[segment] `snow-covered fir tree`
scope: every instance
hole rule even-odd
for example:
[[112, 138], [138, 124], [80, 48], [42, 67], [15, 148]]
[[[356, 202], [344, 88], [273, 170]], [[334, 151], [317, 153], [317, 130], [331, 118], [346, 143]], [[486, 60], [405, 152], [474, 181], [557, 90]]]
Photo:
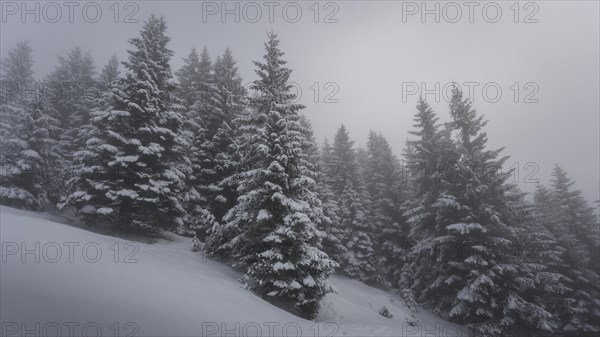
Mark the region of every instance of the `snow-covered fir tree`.
[[[72, 132], [74, 144], [72, 146], [78, 150], [85, 149], [87, 140], [94, 137], [94, 132], [97, 131], [91, 122], [91, 112], [101, 110], [105, 110], [111, 107], [113, 96], [111, 88], [121, 76], [119, 69], [119, 62], [116, 55], [112, 55], [101, 71], [93, 88], [89, 88], [87, 95], [88, 99], [84, 102], [88, 111], [84, 112], [78, 122], [77, 128]], [[73, 162], [70, 167], [71, 172], [76, 171], [79, 164]]]
[[58, 143], [51, 137], [51, 133], [58, 128], [58, 121], [51, 116], [52, 109], [46, 101], [46, 97], [36, 94], [34, 86], [32, 51], [27, 42], [20, 42], [15, 47], [10, 49], [7, 56], [2, 63], [1, 81], [3, 90], [0, 105], [0, 157], [2, 165], [0, 171], [0, 203], [10, 206], [31, 209], [42, 209], [49, 201], [47, 192], [50, 188], [53, 175], [52, 167], [61, 160], [58, 151]]
[[169, 61], [173, 53], [167, 46], [170, 39], [166, 34], [166, 21], [152, 14], [145, 22], [139, 37], [130, 39], [131, 46], [128, 61], [124, 63], [127, 72], [126, 77], [112, 86], [112, 106], [107, 110], [93, 112], [92, 124], [98, 130], [95, 136], [87, 140], [85, 149], [75, 153], [76, 162], [80, 164], [76, 177], [70, 181], [70, 193], [60, 206], [73, 206], [87, 223], [105, 221], [116, 225], [121, 229], [141, 229], [155, 231], [162, 229], [172, 229], [181, 224], [184, 211], [180, 204], [179, 195], [185, 175], [175, 165], [181, 158], [177, 152], [181, 117], [174, 109], [172, 93], [174, 87]]
[[11, 140], [18, 136], [14, 129], [23, 123], [27, 115], [26, 107], [29, 101], [33, 99], [31, 89], [35, 82], [33, 69], [32, 50], [27, 41], [22, 41], [8, 51], [7, 55], [2, 61], [0, 72], [1, 93], [0, 102], [0, 155], [1, 161], [0, 200], [2, 204], [19, 207], [35, 208], [39, 206], [38, 198], [25, 188], [24, 183], [25, 177], [23, 176], [28, 170], [26, 165], [20, 164], [21, 158], [21, 152], [17, 144], [13, 145]]
[[112, 84], [115, 81], [120, 77], [119, 63], [118, 59], [116, 55], [112, 55], [108, 62], [102, 69], [99, 76], [98, 81], [98, 88], [100, 92], [105, 92], [109, 91]]
[[444, 205], [445, 196], [444, 192], [449, 188], [447, 180], [443, 178], [452, 163], [456, 163], [459, 155], [454, 151], [449, 129], [440, 129], [439, 119], [425, 100], [420, 99], [417, 105], [417, 112], [414, 117], [413, 130], [408, 133], [414, 137], [408, 140], [404, 157], [406, 162], [405, 169], [402, 173], [410, 185], [411, 195], [402, 208], [410, 231], [408, 236], [412, 243], [409, 260], [411, 262], [404, 266], [399, 286], [407, 291], [413, 291], [420, 302], [430, 304], [434, 306], [445, 301], [441, 297], [437, 300], [433, 299], [431, 304], [423, 295], [427, 294], [427, 287], [432, 284], [435, 273], [431, 273], [432, 263], [435, 258], [435, 244], [433, 238], [438, 235], [443, 235], [443, 228], [437, 224], [437, 210]]
[[207, 196], [202, 192], [198, 177], [202, 174], [202, 163], [197, 160], [200, 149], [199, 142], [202, 140], [205, 130], [202, 126], [200, 116], [194, 118], [184, 118], [183, 129], [180, 139], [180, 146], [178, 150], [182, 155], [183, 161], [180, 162], [178, 167], [185, 176], [184, 185], [181, 191], [181, 196], [182, 206], [186, 212], [182, 222], [177, 229], [178, 234], [186, 236], [194, 237], [202, 242], [206, 241], [208, 235], [217, 222], [214, 216], [205, 206], [207, 203]]
[[[416, 242], [412, 253], [413, 262], [407, 272], [413, 274], [411, 286], [417, 294], [420, 301], [451, 320], [465, 325], [483, 336], [499, 336], [519, 326], [549, 327], [552, 316], [540, 306], [527, 300], [522, 294], [525, 266], [513, 248], [520, 225], [508, 196], [514, 187], [506, 183], [509, 173], [499, 170], [508, 157], [499, 157], [501, 150], [490, 150], [486, 149], [487, 137], [483, 129], [486, 124], [482, 116], [478, 116], [468, 100], [462, 98], [462, 92], [455, 87], [449, 109], [453, 121], [449, 125], [456, 133], [456, 147], [449, 145], [443, 133], [437, 132], [436, 117], [424, 102], [420, 100], [415, 121], [417, 139], [413, 146], [413, 154], [419, 160], [425, 160], [425, 165], [441, 161], [441, 168], [425, 169], [425, 178], [414, 187], [418, 197], [409, 204], [407, 215], [411, 224], [416, 224], [411, 233]], [[443, 149], [447, 154], [440, 156], [438, 151]]]
[[190, 107], [185, 116], [184, 138], [188, 144], [184, 150], [189, 160], [185, 196], [185, 207], [188, 212], [181, 233], [195, 235], [200, 241], [205, 241], [209, 233], [234, 204], [237, 196], [234, 186], [221, 185], [225, 178], [235, 173], [239, 154], [235, 143], [236, 127], [233, 122], [244, 108], [245, 96], [237, 70], [236, 63], [229, 49], [213, 63], [206, 48], [199, 57], [194, 49], [186, 61], [186, 65], [178, 71], [179, 80], [186, 89], [179, 92]]
[[567, 295], [569, 289], [567, 283], [569, 279], [554, 268], [560, 262], [562, 253], [554, 234], [544, 227], [542, 219], [532, 204], [525, 199], [526, 194], [514, 186], [506, 192], [507, 202], [512, 212], [510, 220], [517, 232], [517, 241], [512, 245], [519, 264], [518, 291], [525, 301], [536, 305], [525, 305], [523, 310], [513, 312], [514, 325], [513, 329], [514, 334], [527, 335], [538, 333], [551, 333], [557, 330], [560, 320], [559, 309], [572, 304]]
[[289, 81], [291, 70], [285, 67], [286, 61], [282, 60], [283, 53], [279, 48], [279, 41], [275, 33], [269, 33], [263, 62], [255, 62], [259, 79], [253, 83], [253, 88], [260, 94], [251, 101], [254, 111], [243, 116], [242, 130], [248, 133], [242, 144], [244, 156], [242, 166], [243, 170], [231, 178], [239, 182], [239, 196], [237, 204], [225, 216], [226, 223], [220, 232], [235, 233], [232, 239], [220, 247], [227, 251], [234, 265], [245, 270], [244, 279], [248, 288], [291, 309], [303, 317], [311, 319], [315, 317], [319, 308], [319, 301], [331, 289], [325, 281], [337, 265], [321, 249], [321, 235], [317, 225], [323, 216], [320, 202], [314, 190], [316, 173], [303, 151], [307, 142], [298, 111], [303, 107], [292, 103], [294, 98]]
[[338, 237], [342, 237], [340, 226], [340, 220], [338, 214], [338, 206], [328, 181], [328, 179], [335, 175], [335, 172], [330, 172], [332, 168], [330, 161], [331, 147], [326, 139], [323, 148], [325, 152], [321, 154], [312, 129], [312, 125], [306, 116], [302, 115], [301, 122], [304, 128], [307, 131], [306, 138], [310, 141], [306, 143], [306, 148], [303, 150], [311, 164], [315, 167], [317, 176], [315, 187], [315, 191], [321, 201], [321, 206], [324, 216], [321, 222], [317, 224], [322, 234], [322, 244], [323, 250], [328, 256], [342, 267], [346, 264], [347, 260], [348, 252]]
[[207, 197], [207, 207], [217, 220], [221, 221], [223, 217], [235, 204], [237, 197], [236, 186], [227, 185], [224, 180], [236, 172], [239, 159], [238, 147], [235, 141], [239, 128], [234, 122], [246, 107], [246, 91], [242, 85], [242, 79], [238, 73], [237, 66], [230, 49], [226, 49], [222, 56], [217, 58], [214, 64], [214, 89], [213, 102], [206, 122], [207, 126], [204, 143], [202, 144], [203, 162], [204, 171], [202, 175], [204, 187], [203, 192]]
[[[441, 292], [455, 296], [449, 304], [449, 318], [474, 329], [484, 336], [499, 336], [520, 325], [549, 328], [552, 316], [538, 304], [527, 301], [522, 292], [523, 273], [524, 267], [520, 258], [513, 249], [520, 224], [508, 197], [514, 186], [505, 183], [511, 173], [501, 171], [502, 166], [508, 157], [500, 157], [501, 150], [487, 150], [487, 136], [483, 129], [487, 123], [482, 115], [478, 116], [468, 100], [462, 98], [462, 92], [455, 87], [450, 105], [451, 125], [457, 133], [457, 151], [460, 156], [457, 178], [451, 182], [445, 207], [437, 217], [446, 232], [434, 238], [435, 242], [440, 244], [443, 252], [438, 259], [443, 265], [436, 274], [430, 295]], [[458, 253], [449, 250], [458, 247]]]
[[84, 53], [80, 47], [76, 47], [64, 56], [59, 56], [59, 64], [53, 72], [48, 77], [47, 81], [53, 94], [52, 104], [56, 114], [55, 118], [60, 121], [61, 134], [58, 136], [61, 143], [62, 155], [66, 160], [70, 160], [72, 155], [79, 147], [84, 145], [77, 142], [77, 135], [80, 127], [89, 123], [89, 115], [95, 92], [93, 91], [97, 86], [95, 79], [95, 68], [93, 60], [89, 52]]
[[[115, 54], [109, 60], [102, 69], [98, 77], [97, 84], [93, 91], [92, 98], [90, 104], [90, 111], [105, 110], [111, 107], [113, 98], [112, 87], [117, 85], [118, 80], [121, 78], [121, 73], [119, 69], [119, 62]], [[91, 137], [89, 133], [94, 131], [94, 127], [92, 126], [91, 119], [88, 119], [87, 124], [85, 124], [81, 127], [77, 136], [79, 142], [83, 145], [81, 148], [85, 147], [85, 143]]]
[[554, 201], [559, 208], [563, 218], [559, 220], [571, 227], [577, 237], [587, 249], [590, 260], [590, 268], [593, 270], [598, 270], [600, 262], [599, 250], [600, 246], [600, 227], [598, 223], [598, 217], [594, 214], [594, 210], [585, 199], [581, 190], [575, 190], [571, 188], [575, 183], [560, 166], [556, 165], [552, 174], [552, 184]]
[[364, 178], [373, 215], [372, 219], [378, 233], [375, 237], [377, 244], [376, 252], [379, 257], [379, 263], [383, 269], [387, 280], [392, 286], [397, 286], [403, 265], [408, 255], [407, 251], [410, 247], [408, 239], [408, 229], [402, 216], [402, 205], [407, 197], [407, 191], [401, 175], [401, 169], [399, 160], [393, 153], [390, 145], [382, 134], [371, 131], [368, 138], [367, 149], [366, 168]]
[[341, 239], [348, 237], [348, 231], [342, 227], [339, 215], [339, 207], [337, 199], [332, 190], [332, 185], [336, 183], [336, 179], [338, 167], [333, 161], [331, 153], [332, 150], [329, 142], [326, 138], [317, 157], [316, 164], [318, 167], [317, 192], [322, 203], [323, 212], [327, 219], [320, 227], [324, 234], [322, 242], [324, 251], [343, 268], [347, 265], [348, 259], [348, 251]]
[[184, 65], [178, 70], [175, 73], [179, 85], [176, 92], [178, 97], [181, 99], [184, 106], [189, 109], [194, 105], [199, 98], [206, 83], [210, 80], [211, 66], [210, 58], [208, 55], [208, 50], [205, 48], [203, 52], [203, 59], [201, 63], [200, 56], [195, 48], [192, 49], [187, 57], [183, 58]]
[[186, 58], [183, 58], [184, 64], [180, 69], [175, 72], [178, 82], [178, 86], [176, 92], [177, 97], [181, 99], [184, 106], [189, 109], [193, 106], [198, 99], [202, 89], [204, 81], [207, 81], [210, 71], [210, 63], [207, 65], [201, 65], [205, 68], [201, 69], [200, 57], [196, 49], [192, 48], [189, 54]]
[[178, 229], [178, 233], [195, 237], [202, 241], [206, 240], [208, 233], [215, 224], [215, 217], [206, 207], [208, 199], [203, 190], [205, 183], [205, 162], [206, 155], [203, 148], [207, 138], [206, 116], [214, 109], [211, 104], [207, 104], [206, 97], [215, 90], [206, 90], [213, 87], [213, 80], [212, 65], [206, 48], [204, 48], [201, 60], [196, 50], [192, 49], [188, 57], [184, 59], [185, 65], [176, 72], [179, 84], [175, 93], [186, 109], [183, 113], [183, 121], [181, 137], [182, 145], [180, 149], [184, 159], [181, 163], [180, 169], [185, 175], [185, 183], [182, 192], [182, 200], [186, 215]]
[[59, 141], [62, 160], [52, 167], [53, 185], [48, 192], [55, 204], [65, 193], [65, 184], [72, 176], [74, 170], [72, 166], [73, 154], [85, 147], [86, 138], [80, 137], [88, 132], [84, 129], [88, 127], [90, 122], [90, 113], [93, 109], [96, 101], [98, 85], [95, 78], [95, 66], [90, 53], [82, 51], [80, 47], [75, 47], [64, 56], [58, 56], [59, 64], [46, 80], [49, 96], [49, 102], [52, 108], [52, 116], [59, 121], [59, 127], [50, 135]]
[[366, 206], [368, 201], [359, 170], [356, 151], [353, 146], [354, 142], [350, 140], [349, 134], [343, 124], [338, 130], [335, 136], [332, 148], [332, 159], [338, 169], [332, 189], [337, 201], [341, 226], [344, 230], [341, 234], [346, 234], [346, 237], [338, 237], [348, 250], [348, 261], [343, 270], [350, 276], [370, 284], [382, 284], [383, 278], [375, 253], [374, 245], [375, 225], [369, 221], [369, 210]]
[[559, 332], [570, 334], [595, 333], [599, 331], [600, 310], [598, 264], [598, 223], [592, 209], [583, 198], [580, 191], [572, 189], [573, 182], [558, 164], [553, 171], [550, 191], [541, 185], [536, 191], [534, 200], [542, 224], [548, 232], [553, 234], [554, 239], [552, 255], [547, 254], [548, 260], [544, 261], [547, 268], [553, 273], [565, 276], [564, 284], [568, 289], [565, 294], [568, 303], [560, 299], [552, 303], [552, 308], [560, 318]]

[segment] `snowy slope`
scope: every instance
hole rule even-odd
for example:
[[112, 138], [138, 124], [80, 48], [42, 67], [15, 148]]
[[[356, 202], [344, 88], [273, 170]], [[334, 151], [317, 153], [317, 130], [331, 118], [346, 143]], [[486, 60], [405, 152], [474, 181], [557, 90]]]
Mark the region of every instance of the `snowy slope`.
[[[26, 212], [1, 206], [0, 211], [0, 239], [2, 243], [2, 260], [0, 266], [0, 319], [2, 336], [19, 336], [27, 334], [41, 336], [79, 336], [83, 335], [126, 336], [403, 336], [468, 336], [467, 332], [428, 313], [420, 310], [415, 316], [408, 310], [401, 299], [387, 292], [369, 287], [357, 281], [334, 276], [330, 281], [338, 290], [338, 294], [329, 294], [323, 302], [321, 311], [316, 323], [301, 319], [264, 301], [241, 287], [237, 279], [240, 275], [224, 264], [206, 259], [201, 254], [190, 251], [189, 239], [173, 235], [155, 244], [133, 243], [47, 220], [44, 214]], [[384, 304], [394, 316], [391, 320], [377, 313]]]

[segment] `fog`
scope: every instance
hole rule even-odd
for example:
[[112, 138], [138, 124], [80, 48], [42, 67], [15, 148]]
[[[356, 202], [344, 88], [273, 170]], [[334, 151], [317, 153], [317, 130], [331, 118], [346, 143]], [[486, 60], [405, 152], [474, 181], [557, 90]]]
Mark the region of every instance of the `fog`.
[[[319, 2], [226, 3], [231, 12], [222, 17], [222, 2], [178, 1], [155, 1], [121, 2], [118, 13], [113, 2], [82, 2], [73, 7], [61, 1], [48, 8], [44, 2], [29, 2], [25, 5], [36, 13], [22, 16], [22, 2], [2, 1], [1, 57], [19, 41], [27, 40], [33, 49], [36, 77], [41, 80], [57, 66], [57, 55], [63, 55], [76, 45], [92, 53], [98, 71], [114, 53], [123, 62], [129, 47], [128, 39], [137, 36], [145, 18], [152, 12], [165, 16], [173, 52], [172, 69], [177, 70], [192, 47], [207, 47], [214, 58], [227, 47], [231, 48], [246, 84], [256, 78], [251, 60], [261, 60], [267, 31], [274, 30], [281, 39], [281, 46], [293, 71], [292, 79], [301, 91], [300, 102], [308, 107], [303, 111], [309, 118], [319, 141], [332, 137], [338, 125], [345, 124], [354, 140], [364, 145], [369, 129], [380, 131], [389, 139], [398, 155], [403, 150], [419, 95], [423, 95], [443, 120], [448, 118], [448, 105], [441, 90], [449, 83], [457, 82], [474, 102], [474, 107], [489, 120], [487, 130], [491, 148], [506, 147], [504, 153], [511, 156], [507, 166], [519, 167], [519, 184], [523, 190], [533, 192], [535, 179], [547, 183], [554, 164], [560, 164], [576, 182], [575, 187], [583, 190], [588, 201], [598, 200], [600, 183], [599, 92], [599, 3], [595, 1], [549, 1], [515, 5], [511, 2], [478, 3], [474, 8], [463, 2], [447, 7], [442, 3], [427, 3], [428, 9], [441, 8], [422, 17], [421, 2], [359, 1]], [[61, 16], [56, 16], [56, 6], [62, 9]], [[102, 15], [96, 17], [94, 10], [102, 9]], [[456, 7], [461, 9], [463, 16], [457, 17]], [[503, 12], [498, 16], [494, 13], [499, 7]], [[502, 96], [495, 97], [499, 87]]]

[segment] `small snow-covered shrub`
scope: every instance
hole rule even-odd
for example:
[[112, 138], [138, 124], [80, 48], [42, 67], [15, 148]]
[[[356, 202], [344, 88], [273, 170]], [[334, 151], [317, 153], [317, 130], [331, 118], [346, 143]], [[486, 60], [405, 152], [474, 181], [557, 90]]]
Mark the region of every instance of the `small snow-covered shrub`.
[[383, 316], [389, 319], [393, 318], [393, 315], [390, 313], [388, 308], [384, 306], [382, 306], [378, 313]]

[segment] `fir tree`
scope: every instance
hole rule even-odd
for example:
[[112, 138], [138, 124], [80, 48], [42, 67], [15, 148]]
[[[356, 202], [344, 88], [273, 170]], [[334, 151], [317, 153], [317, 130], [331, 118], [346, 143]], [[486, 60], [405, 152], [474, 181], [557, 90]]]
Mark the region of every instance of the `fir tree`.
[[577, 334], [597, 332], [599, 328], [598, 321], [600, 317], [600, 311], [598, 266], [598, 225], [592, 209], [583, 198], [580, 190], [572, 190], [573, 182], [561, 167], [556, 166], [552, 174], [552, 189], [548, 190], [542, 187], [537, 188], [534, 200], [543, 225], [547, 231], [553, 234], [555, 238], [554, 248], [555, 252], [546, 263], [551, 272], [565, 276], [565, 285], [570, 290], [565, 293], [570, 303], [556, 302], [552, 307], [560, 317], [560, 331], [569, 334]]
[[[121, 76], [121, 72], [119, 70], [119, 62], [116, 56], [114, 54], [101, 70], [97, 82], [96, 88], [94, 88], [89, 110], [92, 112], [99, 110], [105, 110], [110, 108], [113, 102], [112, 101], [113, 97], [112, 90], [113, 86], [116, 87]], [[81, 145], [80, 149], [85, 147], [85, 142], [91, 137], [89, 134], [93, 129], [90, 118], [80, 129], [78, 136], [77, 134], [78, 141]]]
[[205, 141], [202, 147], [205, 156], [203, 160], [205, 171], [203, 172], [204, 186], [203, 190], [208, 200], [207, 207], [219, 222], [230, 208], [234, 206], [237, 197], [236, 186], [231, 186], [221, 182], [236, 172], [239, 159], [239, 155], [235, 141], [238, 127], [234, 123], [246, 107], [246, 92], [242, 85], [242, 79], [238, 73], [236, 63], [230, 50], [226, 49], [223, 55], [217, 58], [214, 64], [214, 82], [215, 92], [212, 107], [212, 117], [209, 121]]
[[[426, 290], [429, 284], [433, 283], [433, 278], [435, 274], [431, 272], [431, 266], [435, 257], [434, 237], [443, 233], [443, 229], [437, 223], [438, 211], [444, 203], [449, 185], [445, 175], [452, 173], [448, 169], [457, 161], [458, 155], [454, 149], [448, 129], [440, 129], [439, 119], [424, 99], [420, 99], [417, 105], [417, 112], [414, 118], [413, 130], [408, 132], [415, 138], [408, 140], [405, 153], [406, 169], [403, 173], [411, 186], [411, 196], [402, 207], [410, 231], [408, 236], [413, 243], [410, 253], [409, 264], [405, 265], [399, 286], [407, 291], [413, 291], [418, 297], [420, 302], [425, 303], [430, 302], [426, 298]], [[435, 305], [451, 300], [446, 298], [427, 304]]]
[[56, 114], [55, 118], [60, 121], [60, 128], [61, 134], [56, 136], [60, 139], [64, 159], [70, 160], [73, 152], [77, 150], [83, 145], [76, 142], [78, 132], [80, 127], [89, 123], [90, 116], [89, 115], [94, 96], [94, 90], [97, 86], [94, 78], [95, 74], [95, 67], [90, 53], [85, 53], [78, 47], [76, 47], [64, 57], [59, 57], [59, 64], [54, 71], [47, 79], [52, 89], [56, 90], [52, 102], [53, 107]]
[[8, 56], [2, 61], [2, 88], [11, 88], [11, 92], [3, 92], [3, 100], [0, 105], [0, 157], [2, 164], [0, 172], [0, 202], [10, 206], [32, 209], [42, 209], [49, 201], [47, 192], [53, 175], [51, 167], [61, 159], [57, 152], [58, 143], [49, 134], [56, 129], [58, 122], [50, 116], [51, 109], [42, 97], [34, 95], [30, 90], [34, 87], [34, 80], [32, 66], [31, 49], [26, 42], [21, 42], [8, 51]]
[[449, 319], [462, 323], [484, 335], [494, 336], [502, 334], [518, 325], [532, 326], [542, 329], [550, 329], [552, 316], [539, 305], [528, 301], [522, 294], [522, 283], [526, 281], [522, 276], [525, 268], [513, 248], [520, 225], [508, 197], [513, 187], [505, 182], [511, 172], [504, 172], [500, 169], [508, 157], [499, 157], [502, 150], [486, 150], [487, 136], [483, 129], [487, 123], [482, 115], [478, 116], [468, 100], [462, 98], [462, 92], [455, 88], [450, 106], [450, 113], [453, 120], [451, 125], [457, 132], [457, 150], [460, 155], [459, 178], [452, 182], [449, 194], [448, 212], [443, 222], [446, 233], [434, 239], [448, 249], [448, 244], [457, 245], [460, 249], [458, 254], [443, 254], [446, 262], [434, 282], [433, 290], [458, 291], [450, 306]]
[[52, 117], [59, 121], [58, 128], [52, 131], [50, 136], [60, 142], [59, 151], [62, 158], [61, 162], [55, 162], [52, 168], [53, 183], [48, 192], [54, 204], [65, 194], [65, 182], [70, 179], [73, 172], [73, 154], [85, 146], [85, 140], [79, 136], [88, 132], [84, 129], [89, 127], [90, 115], [95, 103], [97, 90], [97, 83], [95, 79], [95, 68], [93, 60], [89, 52], [85, 53], [78, 46], [64, 56], [58, 56], [59, 64], [46, 80], [49, 91], [48, 103], [50, 104]]
[[380, 284], [383, 280], [374, 249], [374, 238], [375, 227], [369, 220], [369, 211], [366, 206], [367, 200], [363, 182], [360, 176], [356, 152], [345, 126], [342, 125], [335, 135], [332, 152], [333, 161], [339, 169], [336, 183], [332, 186], [333, 192], [337, 197], [341, 225], [347, 237], [339, 237], [349, 251], [348, 262], [343, 271], [353, 277], [370, 284]]
[[98, 87], [101, 92], [105, 92], [109, 91], [112, 84], [120, 77], [119, 64], [118, 60], [116, 55], [112, 55], [107, 64], [103, 68], [101, 72], [98, 80], [99, 84]]
[[195, 90], [194, 97], [187, 97], [188, 101], [194, 101], [186, 117], [185, 137], [189, 145], [185, 150], [190, 160], [190, 166], [185, 197], [188, 213], [182, 233], [193, 234], [202, 241], [206, 240], [209, 233], [235, 203], [236, 195], [235, 186], [223, 184], [225, 178], [235, 173], [239, 155], [235, 144], [236, 128], [234, 121], [241, 113], [244, 108], [244, 93], [234, 60], [229, 49], [213, 64], [206, 48], [199, 57], [194, 50], [187, 60], [188, 64], [179, 71], [180, 82], [186, 86], [188, 91]]
[[513, 329], [522, 333], [532, 334], [539, 333], [552, 333], [558, 326], [560, 322], [559, 310], [572, 304], [567, 295], [569, 291], [568, 284], [568, 278], [559, 272], [554, 267], [561, 263], [562, 250], [558, 245], [555, 235], [544, 227], [543, 220], [533, 205], [525, 200], [525, 194], [514, 186], [506, 194], [507, 203], [512, 211], [510, 222], [513, 223], [519, 239], [514, 246], [514, 252], [519, 262], [519, 295], [523, 298], [525, 303], [532, 303], [524, 306], [525, 310], [516, 311], [513, 316], [515, 323]]
[[342, 227], [341, 220], [339, 216], [339, 207], [336, 197], [333, 192], [332, 185], [336, 184], [336, 181], [339, 168], [337, 164], [333, 162], [331, 146], [326, 138], [318, 156], [317, 163], [319, 168], [318, 172], [317, 191], [321, 201], [323, 212], [326, 217], [326, 221], [320, 226], [324, 234], [323, 239], [323, 250], [335, 261], [339, 264], [341, 268], [345, 268], [348, 262], [348, 251], [341, 239], [348, 237], [348, 231]]
[[37, 210], [41, 209], [50, 202], [47, 191], [52, 184], [53, 174], [52, 165], [60, 160], [60, 155], [56, 152], [58, 145], [56, 141], [50, 137], [50, 133], [59, 123], [48, 114], [49, 109], [47, 104], [41, 100], [33, 100], [28, 102], [21, 108], [15, 108], [11, 106], [1, 106], [0, 110], [8, 111], [16, 115], [12, 118], [16, 123], [12, 128], [12, 133], [1, 139], [2, 153], [2, 183], [0, 187], [0, 201], [7, 205]]
[[[23, 115], [22, 108], [26, 106], [27, 102], [35, 98], [31, 90], [35, 82], [33, 69], [32, 50], [27, 41], [25, 41], [19, 43], [14, 47], [9, 50], [1, 65], [0, 79], [2, 86], [1, 99], [0, 103], [2, 107], [0, 118], [0, 135], [4, 145], [11, 138], [12, 130], [20, 122], [19, 118]], [[3, 151], [3, 155], [7, 155], [7, 151]], [[5, 145], [1, 148], [5, 150]], [[2, 163], [6, 163], [3, 159]]]
[[566, 261], [566, 249], [559, 241], [558, 237], [559, 233], [554, 232], [549, 225], [551, 221], [549, 208], [552, 204], [551, 192], [542, 185], [537, 185], [533, 198], [533, 205], [529, 205], [520, 200], [520, 211], [518, 215], [524, 225], [522, 237], [522, 241], [519, 245], [519, 251], [523, 254], [531, 281], [526, 285], [530, 286], [524, 291], [526, 296], [532, 301], [539, 304], [552, 314], [551, 324], [554, 329], [561, 327], [563, 319], [574, 304], [574, 300], [569, 296], [572, 292], [570, 285], [571, 281], [564, 273], [569, 267]]
[[367, 152], [365, 182], [373, 213], [373, 220], [379, 234], [375, 237], [378, 249], [376, 251], [380, 259], [380, 264], [384, 270], [388, 282], [397, 287], [403, 264], [407, 257], [407, 251], [410, 247], [407, 239], [408, 235], [408, 229], [401, 214], [402, 204], [407, 196], [400, 172], [400, 164], [384, 136], [371, 130], [367, 144]]
[[[484, 336], [498, 336], [506, 333], [517, 326], [535, 327], [541, 329], [551, 329], [552, 315], [542, 307], [529, 301], [523, 294], [524, 285], [528, 280], [526, 266], [513, 249], [521, 222], [510, 200], [512, 186], [505, 183], [510, 173], [499, 170], [508, 157], [499, 157], [501, 150], [490, 150], [486, 149], [487, 137], [483, 129], [487, 125], [482, 116], [478, 116], [468, 100], [462, 98], [462, 92], [455, 87], [450, 105], [452, 121], [449, 125], [457, 134], [456, 147], [448, 144], [443, 133], [436, 130], [436, 117], [423, 101], [419, 102], [417, 115], [415, 119], [418, 139], [414, 144], [414, 156], [428, 164], [443, 161], [442, 168], [429, 169], [425, 171], [425, 178], [415, 186], [416, 202], [406, 214], [409, 218], [409, 223], [416, 224], [411, 233], [416, 242], [412, 252], [415, 260], [407, 270], [416, 274], [412, 278], [412, 289], [416, 291], [421, 302], [433, 307], [436, 312], [448, 316], [450, 320], [464, 324]], [[449, 149], [445, 155], [438, 154], [440, 149]]]
[[183, 59], [185, 63], [176, 73], [179, 84], [175, 92], [177, 97], [185, 108], [183, 115], [181, 138], [182, 144], [180, 151], [183, 155], [184, 161], [180, 163], [180, 169], [186, 176], [181, 198], [186, 213], [182, 223], [177, 230], [179, 234], [196, 237], [201, 241], [205, 240], [208, 230], [213, 226], [215, 219], [205, 207], [207, 200], [201, 189], [202, 173], [203, 175], [202, 145], [205, 140], [206, 128], [203, 121], [204, 117], [199, 109], [201, 105], [200, 99], [206, 82], [210, 81], [211, 72], [210, 63], [201, 67], [200, 56], [193, 47], [188, 57]]
[[214, 153], [212, 145], [212, 138], [218, 127], [216, 117], [221, 113], [215, 105], [217, 101], [217, 90], [215, 84], [214, 67], [209, 55], [208, 51], [205, 47], [200, 57], [194, 48], [188, 58], [183, 60], [187, 63], [177, 72], [181, 87], [179, 95], [187, 109], [185, 116], [184, 129], [184, 139], [187, 144], [184, 150], [189, 160], [189, 167], [183, 168], [187, 171], [184, 198], [184, 207], [188, 211], [183, 226], [179, 231], [183, 234], [195, 235], [199, 240], [204, 241], [217, 220], [208, 208], [212, 199], [209, 195], [213, 189], [218, 189], [219, 181], [213, 181], [214, 173], [212, 159]]
[[302, 126], [298, 111], [303, 107], [292, 103], [294, 97], [289, 83], [290, 69], [286, 68], [276, 35], [270, 32], [263, 63], [255, 62], [259, 79], [254, 82], [253, 87], [260, 95], [251, 101], [254, 111], [244, 115], [243, 131], [248, 132], [243, 144], [243, 154], [251, 154], [243, 158], [242, 171], [233, 178], [239, 182], [239, 196], [237, 204], [225, 216], [226, 223], [223, 230], [237, 234], [222, 247], [229, 253], [235, 265], [245, 269], [244, 279], [248, 288], [261, 295], [290, 306], [293, 311], [306, 318], [314, 318], [319, 308], [319, 301], [330, 289], [325, 280], [337, 265], [321, 249], [321, 234], [317, 226], [323, 216], [320, 203], [314, 191], [315, 172], [303, 151], [307, 144], [306, 133]]
[[324, 217], [321, 222], [317, 224], [322, 233], [322, 241], [323, 251], [333, 260], [342, 266], [347, 262], [347, 258], [348, 252], [338, 237], [341, 231], [340, 226], [340, 220], [338, 214], [338, 206], [332, 191], [328, 183], [328, 179], [336, 173], [327, 171], [332, 169], [330, 160], [331, 150], [327, 140], [325, 143], [324, 148], [325, 154], [321, 153], [316, 142], [310, 121], [303, 114], [301, 117], [301, 124], [307, 132], [306, 137], [308, 140], [306, 147], [303, 151], [306, 155], [311, 164], [315, 167], [317, 176], [315, 190], [321, 202]]
[[195, 104], [198, 99], [202, 89], [204, 81], [208, 80], [207, 77], [211, 69], [201, 69], [200, 58], [196, 49], [192, 48], [188, 57], [183, 59], [184, 65], [175, 73], [179, 83], [176, 94], [181, 99], [184, 106], [189, 109]]
[[140, 37], [129, 39], [133, 48], [129, 52], [129, 59], [124, 64], [127, 71], [126, 77], [112, 87], [112, 105], [108, 110], [93, 112], [92, 124], [98, 130], [96, 136], [87, 140], [85, 149], [76, 153], [76, 160], [80, 165], [77, 176], [70, 181], [71, 191], [61, 206], [73, 205], [86, 222], [104, 221], [115, 224], [122, 229], [143, 229], [147, 230], [172, 229], [181, 224], [181, 218], [184, 213], [178, 198], [184, 174], [174, 165], [181, 159], [176, 151], [179, 145], [177, 136], [181, 121], [179, 113], [173, 111], [176, 107], [171, 94], [174, 88], [169, 61], [173, 53], [166, 47], [170, 39], [166, 34], [166, 22], [152, 14], [142, 28]]
[[208, 198], [203, 188], [205, 180], [204, 176], [206, 164], [204, 160], [203, 145], [206, 140], [207, 130], [204, 125], [203, 116], [195, 110], [191, 110], [186, 113], [183, 124], [181, 138], [181, 143], [180, 151], [183, 155], [184, 160], [181, 163], [180, 170], [185, 173], [185, 185], [182, 192], [183, 207], [185, 208], [186, 212], [183, 222], [178, 229], [178, 233], [187, 236], [193, 236], [202, 242], [206, 241], [207, 236], [214, 226], [218, 224], [214, 216], [206, 207], [208, 204]]

